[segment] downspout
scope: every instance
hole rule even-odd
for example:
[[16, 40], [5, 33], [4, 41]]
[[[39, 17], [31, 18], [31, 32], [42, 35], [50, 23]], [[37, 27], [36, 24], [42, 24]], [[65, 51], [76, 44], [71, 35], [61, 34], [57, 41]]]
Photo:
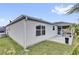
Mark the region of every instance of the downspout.
[[27, 18], [25, 18], [24, 21], [24, 49], [26, 49], [26, 22]]

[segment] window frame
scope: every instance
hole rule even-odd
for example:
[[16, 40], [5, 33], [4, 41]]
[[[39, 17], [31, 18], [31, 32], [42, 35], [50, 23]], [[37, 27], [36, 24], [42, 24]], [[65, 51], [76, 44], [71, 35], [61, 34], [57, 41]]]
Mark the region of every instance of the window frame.
[[[37, 25], [39, 26], [36, 26], [36, 36], [40, 36], [45, 35], [45, 26], [41, 25]], [[40, 27], [40, 28], [39, 29], [39, 27]], [[37, 33], [38, 32], [40, 33]]]
[[53, 30], [55, 30], [55, 26], [53, 26]]
[[[41, 26], [39, 25], [37, 26], [36, 27], [36, 36], [40, 36], [41, 35]], [[39, 26], [40, 28], [38, 28]], [[38, 32], [39, 32], [39, 33], [38, 34]]]
[[45, 26], [42, 26], [42, 35], [45, 35]]

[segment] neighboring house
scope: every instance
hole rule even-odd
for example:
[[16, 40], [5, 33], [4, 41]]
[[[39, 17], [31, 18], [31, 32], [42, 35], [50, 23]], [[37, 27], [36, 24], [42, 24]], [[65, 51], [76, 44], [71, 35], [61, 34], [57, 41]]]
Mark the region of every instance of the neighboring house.
[[[18, 17], [14, 20], [15, 21], [9, 22], [11, 23], [7, 25], [6, 28], [6, 34], [8, 35], [13, 39], [19, 44], [25, 48], [27, 48], [27, 47], [42, 41], [46, 40], [50, 40], [51, 38], [51, 41], [55, 41], [60, 43], [65, 43], [71, 45], [72, 43], [73, 38], [72, 31], [70, 28], [70, 25], [72, 25], [72, 23], [60, 22], [52, 23], [44, 21], [41, 19], [36, 18], [28, 16], [22, 15]], [[55, 40], [54, 37], [56, 37], [59, 36], [63, 37], [63, 40], [61, 37], [61, 40], [57, 39]]]
[[1, 37], [5, 36], [6, 32], [6, 28], [3, 26], [4, 27], [0, 27], [0, 37]]

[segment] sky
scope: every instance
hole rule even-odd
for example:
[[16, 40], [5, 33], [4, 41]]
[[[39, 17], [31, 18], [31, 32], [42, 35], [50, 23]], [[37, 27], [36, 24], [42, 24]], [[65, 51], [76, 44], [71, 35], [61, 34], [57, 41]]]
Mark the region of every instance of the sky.
[[3, 3], [1, 4], [0, 2], [0, 26], [4, 26], [8, 24], [10, 19], [11, 21], [15, 19], [17, 17], [23, 14], [24, 15], [32, 16], [33, 17], [40, 18], [46, 21], [51, 22], [57, 22], [61, 21], [65, 22], [78, 23], [78, 20], [76, 19], [79, 19], [79, 13], [74, 13], [70, 15], [68, 15], [67, 16], [66, 11], [72, 7], [73, 7], [74, 3], [12, 3], [14, 4], [10, 3], [5, 3], [7, 4]]

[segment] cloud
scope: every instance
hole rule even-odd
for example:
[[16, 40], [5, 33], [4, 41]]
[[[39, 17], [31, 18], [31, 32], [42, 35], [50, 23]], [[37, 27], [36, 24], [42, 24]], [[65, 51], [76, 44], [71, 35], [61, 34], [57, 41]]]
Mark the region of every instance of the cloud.
[[74, 5], [69, 5], [65, 7], [62, 5], [58, 6], [55, 6], [53, 10], [52, 8], [52, 12], [58, 14], [66, 14], [68, 12], [65, 12], [73, 6]]
[[1, 17], [0, 22], [4, 22], [6, 20], [2, 18]]
[[0, 18], [0, 26], [5, 26], [8, 22], [6, 19], [2, 18]]

